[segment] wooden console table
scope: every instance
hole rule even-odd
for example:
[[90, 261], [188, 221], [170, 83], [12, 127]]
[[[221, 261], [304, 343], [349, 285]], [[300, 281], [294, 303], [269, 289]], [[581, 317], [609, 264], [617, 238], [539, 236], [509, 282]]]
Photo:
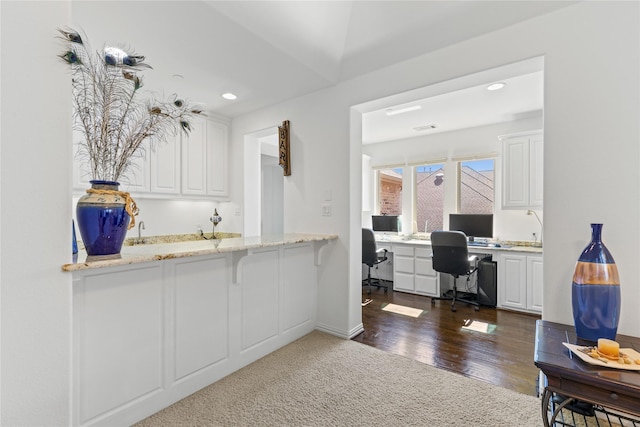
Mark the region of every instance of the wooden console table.
[[[549, 407], [552, 396], [556, 394], [564, 397], [565, 401], [558, 405], [558, 410], [575, 400], [587, 402], [611, 410], [618, 411], [640, 418], [640, 371], [622, 370], [591, 365], [581, 360], [570, 352], [562, 343], [568, 341], [573, 344], [586, 345], [594, 345], [594, 343], [578, 339], [573, 326], [538, 320], [536, 324], [535, 352], [534, 359], [535, 365], [546, 375], [547, 381], [542, 400], [542, 414], [545, 427], [553, 425], [556, 414], [549, 414]], [[618, 335], [616, 339], [622, 348], [632, 348], [640, 352], [640, 338]]]

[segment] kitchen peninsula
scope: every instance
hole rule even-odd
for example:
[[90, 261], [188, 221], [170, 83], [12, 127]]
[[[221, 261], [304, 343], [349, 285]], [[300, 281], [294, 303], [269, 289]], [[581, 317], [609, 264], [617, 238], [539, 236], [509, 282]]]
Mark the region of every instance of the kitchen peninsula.
[[81, 254], [77, 262], [63, 265], [62, 269], [73, 274], [73, 329], [74, 426], [130, 425], [146, 417], [312, 331], [316, 327], [317, 269], [321, 262], [323, 252], [338, 236], [309, 234], [285, 234], [277, 236], [250, 237], [124, 246], [119, 258], [94, 261]]

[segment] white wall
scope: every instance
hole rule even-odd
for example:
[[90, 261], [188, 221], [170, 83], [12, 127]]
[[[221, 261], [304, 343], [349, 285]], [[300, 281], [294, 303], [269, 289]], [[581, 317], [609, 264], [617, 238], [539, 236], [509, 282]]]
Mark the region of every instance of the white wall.
[[2, 214], [0, 219], [1, 243], [0, 297], [1, 305], [0, 426], [47, 426], [68, 425], [70, 420], [71, 348], [71, 274], [61, 272], [61, 265], [71, 261], [71, 210], [68, 201], [71, 197], [71, 90], [68, 70], [57, 56], [65, 48], [57, 38], [56, 28], [68, 22], [69, 2], [35, 2], [1, 1], [0, 45], [2, 54], [0, 73], [1, 98], [0, 167], [0, 195]]
[[[236, 137], [287, 119], [291, 121], [293, 170], [285, 185], [286, 226], [291, 231], [337, 232], [340, 236], [339, 246], [330, 253], [321, 278], [319, 322], [344, 334], [357, 328], [360, 316], [359, 283], [360, 245], [362, 162], [359, 138], [360, 115], [348, 109], [364, 102], [538, 56], [545, 56], [545, 188], [544, 319], [572, 324], [570, 287], [576, 259], [589, 238], [589, 222], [604, 221], [604, 240], [616, 258], [622, 281], [623, 302], [620, 333], [640, 335], [633, 307], [640, 298], [640, 287], [635, 286], [635, 268], [639, 254], [639, 174], [638, 83], [639, 79], [638, 4], [634, 2], [583, 2], [544, 16], [407, 61], [313, 94], [247, 115], [234, 121], [233, 126]], [[333, 190], [333, 217], [320, 216], [321, 194], [328, 187]], [[353, 119], [351, 129], [347, 120], [349, 113]]]

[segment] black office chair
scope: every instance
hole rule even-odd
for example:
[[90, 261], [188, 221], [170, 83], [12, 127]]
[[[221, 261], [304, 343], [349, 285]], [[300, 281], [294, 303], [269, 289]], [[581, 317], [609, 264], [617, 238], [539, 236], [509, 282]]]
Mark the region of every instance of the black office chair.
[[363, 287], [366, 283], [368, 286], [368, 293], [371, 294], [371, 289], [372, 285], [377, 287], [379, 289], [384, 287], [384, 292], [387, 292], [388, 286], [384, 284], [378, 279], [371, 279], [371, 268], [387, 260], [387, 249], [377, 249], [374, 233], [371, 229], [362, 228], [362, 263], [368, 267], [368, 272], [366, 282], [363, 280]]
[[467, 237], [463, 232], [457, 231], [433, 231], [431, 235], [432, 257], [433, 267], [435, 271], [451, 275], [454, 281], [452, 290], [450, 294], [444, 296], [431, 298], [431, 303], [434, 305], [436, 300], [451, 300], [451, 311], [456, 311], [455, 303], [458, 301], [474, 305], [477, 312], [480, 304], [477, 295], [475, 300], [463, 297], [458, 297], [458, 292], [456, 284], [456, 279], [460, 276], [467, 276], [467, 286], [471, 277], [477, 270], [477, 265], [478, 256], [473, 256], [469, 257], [467, 245]]

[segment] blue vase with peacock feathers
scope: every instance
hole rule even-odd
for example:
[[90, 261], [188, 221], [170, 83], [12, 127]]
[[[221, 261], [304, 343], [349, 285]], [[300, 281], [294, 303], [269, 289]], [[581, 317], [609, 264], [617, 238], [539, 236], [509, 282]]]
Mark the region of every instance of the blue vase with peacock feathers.
[[90, 190], [78, 200], [76, 208], [76, 216], [79, 230], [88, 256], [98, 259], [98, 257], [119, 255], [129, 227], [131, 217], [126, 208], [128, 193], [118, 191], [119, 183], [114, 181], [92, 180]]
[[603, 224], [591, 224], [592, 232], [591, 241], [581, 254], [576, 264], [572, 286], [572, 305], [575, 328], [578, 337], [590, 341], [597, 341], [599, 337], [615, 340], [619, 321], [621, 300], [620, 283], [617, 267], [612, 255], [602, 242], [601, 237]]

